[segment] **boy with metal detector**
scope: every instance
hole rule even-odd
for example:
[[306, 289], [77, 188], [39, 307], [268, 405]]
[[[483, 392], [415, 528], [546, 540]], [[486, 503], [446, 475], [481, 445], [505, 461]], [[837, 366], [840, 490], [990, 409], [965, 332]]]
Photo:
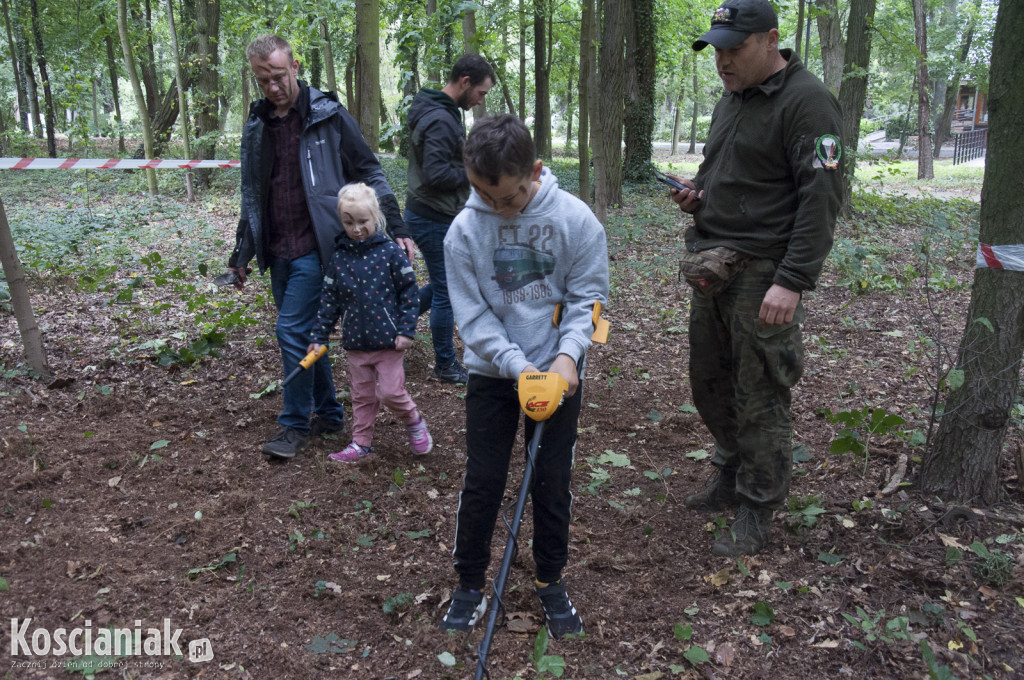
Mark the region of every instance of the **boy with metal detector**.
[[[555, 639], [583, 632], [582, 620], [569, 599], [561, 575], [567, 561], [572, 495], [570, 485], [581, 397], [580, 374], [596, 323], [608, 327], [598, 315], [608, 296], [608, 262], [604, 229], [583, 201], [560, 189], [554, 175], [536, 159], [534, 143], [525, 125], [512, 115], [499, 115], [478, 121], [464, 146], [464, 163], [473, 190], [464, 210], [454, 220], [444, 241], [447, 278], [456, 320], [465, 346], [465, 364], [469, 372], [466, 400], [467, 467], [457, 513], [454, 564], [460, 583], [439, 626], [444, 631], [467, 631], [479, 621], [487, 607], [484, 590], [494, 528], [501, 507], [521, 410], [558, 408], [542, 424], [526, 418], [525, 437], [531, 443], [519, 507], [520, 514], [527, 490], [532, 498], [534, 519], [533, 555], [536, 566], [536, 591], [543, 607], [548, 634]], [[510, 545], [494, 587], [498, 604], [514, 547]], [[524, 388], [563, 380], [555, 390], [531, 400]], [[490, 638], [489, 633], [481, 646], [481, 670]], [[513, 520], [511, 545], [519, 522]]]

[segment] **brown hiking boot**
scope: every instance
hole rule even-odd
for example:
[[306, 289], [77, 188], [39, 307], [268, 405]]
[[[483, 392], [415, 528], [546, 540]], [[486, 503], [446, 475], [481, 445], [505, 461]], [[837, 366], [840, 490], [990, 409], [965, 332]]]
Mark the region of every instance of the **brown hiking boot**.
[[698, 493], [686, 497], [685, 502], [686, 507], [700, 511], [711, 512], [719, 512], [740, 505], [735, 491], [736, 479], [736, 471], [722, 469], [716, 467], [705, 489]]
[[715, 543], [712, 551], [714, 555], [734, 558], [743, 555], [755, 555], [768, 545], [770, 539], [771, 523], [773, 511], [769, 509], [756, 508], [743, 503], [727, 535], [723, 536]]

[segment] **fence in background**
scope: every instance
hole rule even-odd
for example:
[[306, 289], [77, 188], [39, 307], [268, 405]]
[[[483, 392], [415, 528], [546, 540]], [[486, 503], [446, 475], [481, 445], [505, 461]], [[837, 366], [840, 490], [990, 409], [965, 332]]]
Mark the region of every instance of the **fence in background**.
[[954, 165], [967, 162], [974, 159], [984, 157], [987, 146], [987, 128], [982, 128], [973, 131], [957, 133], [953, 134], [954, 140]]

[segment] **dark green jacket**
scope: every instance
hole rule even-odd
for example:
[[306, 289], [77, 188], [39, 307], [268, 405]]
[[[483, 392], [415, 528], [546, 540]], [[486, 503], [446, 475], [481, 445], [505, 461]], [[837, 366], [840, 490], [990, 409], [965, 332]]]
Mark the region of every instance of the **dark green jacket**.
[[423, 87], [414, 98], [408, 113], [408, 123], [412, 148], [407, 169], [407, 210], [423, 218], [449, 224], [465, 205], [471, 189], [463, 166], [462, 153], [466, 134], [461, 111], [455, 101], [445, 92]]
[[839, 103], [819, 79], [806, 70], [790, 50], [781, 50], [788, 66], [765, 82], [740, 93], [727, 93], [715, 107], [702, 164], [693, 182], [704, 194], [686, 238], [686, 247], [693, 252], [723, 245], [754, 256], [772, 259], [779, 263], [774, 282], [796, 292], [813, 289], [833, 241], [834, 227], [842, 196], [843, 148], [839, 145], [841, 122]]

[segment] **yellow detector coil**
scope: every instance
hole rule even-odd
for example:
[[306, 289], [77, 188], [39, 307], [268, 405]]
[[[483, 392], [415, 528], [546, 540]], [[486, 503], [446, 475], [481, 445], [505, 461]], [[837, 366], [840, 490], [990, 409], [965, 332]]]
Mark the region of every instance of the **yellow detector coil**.
[[561, 403], [563, 394], [568, 390], [568, 383], [557, 373], [549, 372], [547, 373], [524, 373], [519, 376], [518, 387], [518, 394], [521, 407], [528, 417], [536, 421], [545, 421], [557, 410]]

